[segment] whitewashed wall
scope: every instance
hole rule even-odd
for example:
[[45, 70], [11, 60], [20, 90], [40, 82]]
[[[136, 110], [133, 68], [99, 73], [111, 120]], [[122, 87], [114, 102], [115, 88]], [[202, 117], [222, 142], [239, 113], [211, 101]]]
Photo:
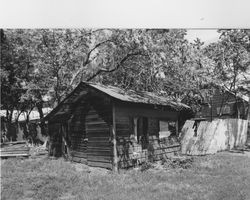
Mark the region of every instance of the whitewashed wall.
[[205, 121], [201, 121], [198, 127], [197, 131], [197, 135], [195, 136], [194, 124], [195, 122], [191, 120], [187, 120], [182, 129], [181, 134], [181, 150], [183, 154], [192, 155], [200, 155], [213, 154], [217, 152], [222, 150], [231, 149], [235, 147], [240, 147], [244, 146], [247, 140], [247, 133], [248, 121], [240, 119], [217, 119], [211, 122]]

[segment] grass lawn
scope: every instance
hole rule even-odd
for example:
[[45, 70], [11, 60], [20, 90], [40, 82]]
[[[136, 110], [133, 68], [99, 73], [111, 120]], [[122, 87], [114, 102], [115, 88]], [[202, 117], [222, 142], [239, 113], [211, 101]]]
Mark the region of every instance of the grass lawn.
[[48, 158], [32, 159], [14, 159], [2, 160], [1, 165], [1, 200], [8, 199], [14, 200], [19, 199], [33, 200], [44, 199], [87, 199], [113, 200], [124, 199], [128, 200], [141, 199], [146, 199], [150, 200], [155, 199], [195, 199], [199, 200], [203, 199], [220, 200], [250, 200], [250, 157], [243, 154], [228, 153], [224, 152], [209, 156], [200, 157], [196, 157], [192, 167], [187, 169], [150, 169], [142, 172], [134, 169], [120, 171], [119, 175], [107, 170], [96, 168], [90, 168], [85, 165], [67, 162], [62, 159], [54, 160]]

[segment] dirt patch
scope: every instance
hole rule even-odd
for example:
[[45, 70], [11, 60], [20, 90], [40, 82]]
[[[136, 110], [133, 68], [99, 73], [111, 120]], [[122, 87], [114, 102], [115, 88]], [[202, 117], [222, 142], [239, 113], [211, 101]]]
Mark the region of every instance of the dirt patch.
[[72, 163], [74, 167], [76, 170], [76, 171], [85, 173], [89, 173], [91, 175], [105, 175], [111, 173], [111, 171], [107, 169], [103, 168], [93, 167], [91, 167], [85, 164], [81, 163]]
[[81, 172], [85, 172], [90, 173], [91, 172], [89, 166], [86, 165], [81, 163], [72, 163], [76, 170], [76, 171]]

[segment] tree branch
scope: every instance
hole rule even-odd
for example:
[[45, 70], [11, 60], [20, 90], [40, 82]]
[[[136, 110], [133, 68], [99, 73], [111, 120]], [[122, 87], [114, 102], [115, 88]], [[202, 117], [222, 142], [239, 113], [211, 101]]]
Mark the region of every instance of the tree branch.
[[79, 75], [86, 65], [87, 65], [93, 60], [90, 60], [90, 57], [94, 50], [95, 50], [102, 45], [109, 42], [114, 42], [111, 40], [106, 40], [97, 44], [89, 51], [85, 60], [84, 62], [84, 58], [82, 62], [82, 63], [80, 67], [77, 71], [78, 72], [74, 73], [70, 82], [70, 85], [72, 85], [78, 75]]
[[111, 40], [106, 40], [104, 41], [99, 43], [88, 52], [85, 62], [84, 61], [82, 67], [83, 67], [90, 63], [90, 57], [93, 51], [95, 50], [102, 45], [109, 42], [114, 42]]
[[96, 73], [89, 77], [86, 81], [90, 81], [100, 74], [103, 73], [109, 73], [113, 72], [117, 70], [122, 66], [124, 62], [128, 60], [130, 57], [139, 55], [143, 56], [147, 56], [146, 55], [141, 53], [142, 52], [137, 52], [133, 53], [129, 53], [121, 59], [119, 63], [112, 69], [110, 69], [100, 68]]

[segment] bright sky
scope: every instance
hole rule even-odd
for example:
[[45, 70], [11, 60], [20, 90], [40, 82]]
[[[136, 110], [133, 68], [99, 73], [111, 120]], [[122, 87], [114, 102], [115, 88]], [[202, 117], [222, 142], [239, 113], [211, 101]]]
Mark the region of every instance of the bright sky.
[[0, 27], [5, 28], [65, 28], [129, 28], [196, 28], [200, 29], [217, 28], [250, 28], [250, 14], [249, 10], [250, 4], [250, 0], [152, 0], [73, 0], [0, 0], [1, 9], [0, 16]]
[[189, 29], [187, 32], [186, 38], [190, 41], [188, 42], [192, 42], [197, 38], [198, 38], [202, 41], [206, 43], [204, 44], [208, 44], [212, 42], [216, 42], [219, 38], [219, 34], [216, 29]]

